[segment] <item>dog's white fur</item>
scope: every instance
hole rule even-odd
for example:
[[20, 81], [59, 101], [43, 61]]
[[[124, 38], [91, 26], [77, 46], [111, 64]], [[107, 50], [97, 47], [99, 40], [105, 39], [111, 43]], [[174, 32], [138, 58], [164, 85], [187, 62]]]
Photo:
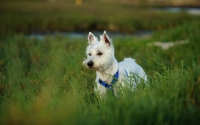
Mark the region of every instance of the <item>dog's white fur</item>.
[[[119, 62], [115, 59], [114, 52], [114, 48], [110, 38], [109, 37], [104, 30], [104, 34], [100, 36], [100, 42], [90, 31], [88, 37], [88, 41], [89, 45], [87, 47], [86, 51], [87, 59], [84, 60], [83, 63], [84, 66], [89, 67], [95, 70], [96, 70], [96, 78], [95, 82], [97, 83], [94, 89], [96, 92], [100, 94], [100, 96], [104, 95], [106, 92], [106, 88], [99, 83], [99, 79], [100, 79], [108, 84], [111, 84], [114, 75], [119, 69], [119, 74], [118, 81], [113, 89], [114, 89], [115, 95], [117, 95], [117, 93], [116, 86], [120, 86], [118, 85], [125, 86], [126, 84], [130, 84], [129, 79], [127, 76], [127, 72], [129, 76], [135, 74], [138, 79], [142, 78], [145, 82], [147, 79], [147, 77], [143, 69], [136, 63], [134, 59], [129, 58], [125, 58], [123, 62], [117, 63]], [[136, 82], [134, 82], [133, 87], [133, 89], [136, 85]]]

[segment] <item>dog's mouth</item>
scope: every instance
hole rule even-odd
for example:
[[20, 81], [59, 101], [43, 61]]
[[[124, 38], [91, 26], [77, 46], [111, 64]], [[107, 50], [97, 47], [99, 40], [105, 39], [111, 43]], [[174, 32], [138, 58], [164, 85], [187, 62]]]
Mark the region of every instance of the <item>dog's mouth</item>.
[[92, 69], [94, 67], [89, 66], [88, 67]]
[[86, 65], [89, 69], [98, 70], [98, 69], [99, 68], [94, 65], [91, 66], [87, 65]]

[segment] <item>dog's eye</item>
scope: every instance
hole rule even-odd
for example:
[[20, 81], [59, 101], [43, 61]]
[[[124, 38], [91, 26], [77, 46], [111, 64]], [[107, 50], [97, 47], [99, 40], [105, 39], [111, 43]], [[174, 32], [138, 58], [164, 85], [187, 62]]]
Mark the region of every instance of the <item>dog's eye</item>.
[[103, 53], [102, 52], [98, 52], [97, 55], [101, 56]]
[[89, 53], [89, 56], [91, 56], [91, 53]]

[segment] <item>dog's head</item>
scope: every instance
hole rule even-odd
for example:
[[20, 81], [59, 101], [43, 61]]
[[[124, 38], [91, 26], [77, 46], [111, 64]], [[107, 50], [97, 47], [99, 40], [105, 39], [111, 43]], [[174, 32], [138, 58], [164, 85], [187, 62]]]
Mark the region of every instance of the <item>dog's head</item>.
[[90, 32], [89, 31], [88, 37], [88, 41], [89, 45], [87, 46], [86, 51], [87, 59], [84, 60], [83, 63], [84, 66], [87, 67], [100, 71], [102, 71], [106, 69], [111, 65], [112, 65], [114, 57], [114, 48], [111, 41], [109, 37], [106, 33], [105, 30], [103, 34], [104, 35], [100, 35], [100, 41]]

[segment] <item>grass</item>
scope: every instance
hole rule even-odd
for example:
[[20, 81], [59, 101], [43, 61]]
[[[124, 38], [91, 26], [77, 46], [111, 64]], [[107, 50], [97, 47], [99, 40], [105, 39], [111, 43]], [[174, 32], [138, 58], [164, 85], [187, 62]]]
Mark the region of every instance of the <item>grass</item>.
[[[72, 39], [58, 35], [57, 37], [47, 36], [44, 41], [33, 38], [27, 38], [26, 36], [17, 34], [1, 39], [0, 46], [0, 124], [79, 124], [83, 125], [98, 124], [152, 124], [156, 125], [165, 124], [165, 125], [172, 124], [198, 124], [200, 116], [200, 49], [199, 39], [200, 27], [198, 20], [194, 20], [189, 23], [185, 22], [184, 24], [156, 33], [150, 39], [124, 38], [117, 38], [113, 39], [116, 52], [115, 52], [117, 60], [121, 60], [126, 56], [135, 58], [138, 63], [142, 66], [148, 75], [149, 80], [146, 86], [141, 84], [134, 91], [124, 90], [124, 94], [118, 98], [108, 95], [106, 101], [100, 101], [93, 91], [95, 75], [94, 71], [86, 70], [82, 65], [82, 61], [85, 56], [85, 49], [87, 45], [86, 39]], [[157, 47], [151, 46], [147, 46], [148, 43], [155, 41], [179, 40], [180, 39], [188, 39], [190, 44], [175, 46], [165, 51]]]
[[[200, 117], [200, 79], [200, 29], [199, 16], [192, 16], [185, 13], [178, 14], [160, 13], [156, 13], [149, 11], [146, 7], [142, 10], [131, 5], [96, 3], [91, 3], [85, 2], [81, 6], [77, 6], [72, 3], [51, 3], [43, 1], [0, 1], [0, 102], [0, 124], [6, 125], [11, 124], [68, 124], [94, 125], [95, 124], [123, 124], [127, 125], [132, 124], [138, 124], [169, 125], [173, 124], [188, 125], [198, 125]], [[106, 30], [109, 32], [116, 31], [131, 33], [140, 30], [153, 30], [154, 34], [150, 38], [144, 39], [133, 38], [129, 37], [125, 38], [113, 38], [115, 49], [115, 56], [120, 62], [125, 57], [131, 57], [136, 59], [137, 63], [143, 67], [148, 76], [148, 81], [147, 85], [141, 84], [133, 91], [124, 88], [124, 94], [117, 98], [109, 94], [107, 95], [107, 99], [102, 101], [93, 91], [95, 72], [90, 70], [86, 70], [82, 65], [83, 58], [85, 58], [85, 49], [87, 45], [87, 39], [73, 39], [59, 35], [55, 36], [47, 35], [44, 40], [40, 40], [34, 37], [27, 37], [25, 34], [35, 31], [44, 32], [59, 31], [71, 31]], [[178, 41], [181, 40], [188, 40], [189, 44], [177, 45], [167, 50], [163, 50], [155, 46], [148, 46], [149, 43], [156, 41]]]
[[128, 33], [132, 33], [138, 30], [155, 30], [160, 31], [165, 29], [172, 28], [178, 25], [182, 24], [186, 21], [195, 20], [200, 18], [198, 17], [192, 16], [185, 13], [179, 14], [161, 13], [157, 13], [153, 12], [148, 8], [142, 8], [136, 7], [130, 4], [110, 4], [98, 2], [85, 2], [79, 6], [75, 5], [74, 2], [57, 2], [53, 3], [45, 1], [0, 1], [0, 35], [3, 36], [10, 34], [17, 33], [15, 32], [22, 33], [41, 32], [72, 31], [104, 30], [125, 32]]

